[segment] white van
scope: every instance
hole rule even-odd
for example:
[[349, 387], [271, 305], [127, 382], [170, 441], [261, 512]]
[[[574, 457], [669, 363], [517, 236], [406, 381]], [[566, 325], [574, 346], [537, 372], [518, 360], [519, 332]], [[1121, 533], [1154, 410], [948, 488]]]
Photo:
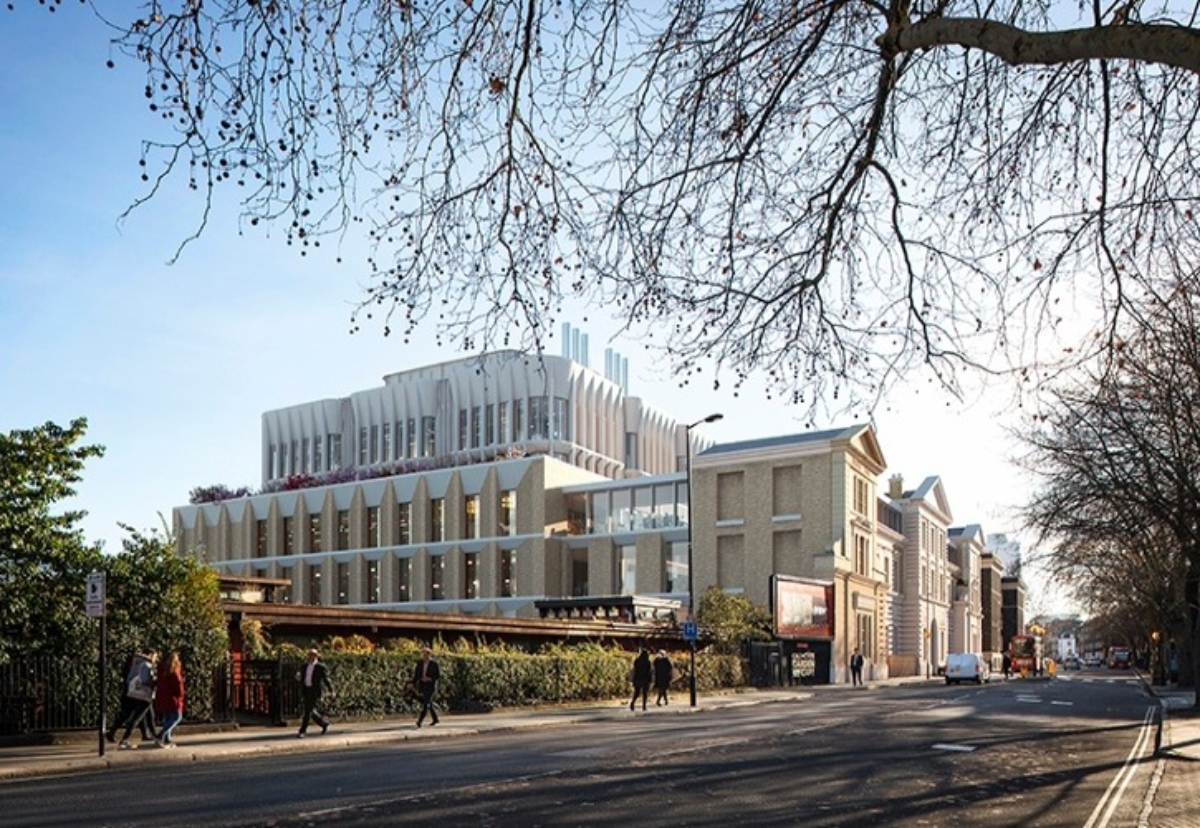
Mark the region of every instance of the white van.
[[991, 672], [989, 662], [980, 655], [972, 653], [953, 653], [948, 655], [945, 672], [945, 679], [947, 684], [958, 683], [965, 681], [973, 682], [979, 684], [990, 681]]

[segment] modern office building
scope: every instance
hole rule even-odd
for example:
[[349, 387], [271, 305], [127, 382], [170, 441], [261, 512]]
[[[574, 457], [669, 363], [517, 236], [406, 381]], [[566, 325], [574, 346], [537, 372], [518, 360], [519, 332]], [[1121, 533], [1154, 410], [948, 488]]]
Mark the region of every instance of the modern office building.
[[876, 675], [887, 675], [890, 562], [879, 559], [876, 542], [876, 482], [886, 466], [872, 427], [864, 425], [711, 446], [696, 423], [681, 422], [627, 394], [623, 361], [613, 357], [604, 375], [587, 367], [577, 339], [571, 356], [535, 358], [510, 351], [391, 374], [380, 387], [263, 414], [262, 492], [248, 497], [176, 507], [172, 520], [181, 552], [200, 557], [226, 576], [278, 579], [277, 600], [297, 604], [533, 618], [541, 601], [636, 595], [686, 608], [694, 576], [697, 597], [710, 585], [742, 593], [759, 605], [770, 606], [772, 575], [793, 576], [829, 586], [828, 633], [792, 643], [819, 652], [832, 680], [841, 679], [851, 648], [857, 646], [877, 664]]

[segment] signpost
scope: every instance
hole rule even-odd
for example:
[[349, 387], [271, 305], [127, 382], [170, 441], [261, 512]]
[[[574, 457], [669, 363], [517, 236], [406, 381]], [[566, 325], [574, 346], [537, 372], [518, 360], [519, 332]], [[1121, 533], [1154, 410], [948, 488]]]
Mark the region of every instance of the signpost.
[[105, 713], [107, 707], [105, 674], [106, 670], [106, 626], [105, 575], [104, 571], [94, 571], [87, 576], [85, 608], [88, 618], [99, 618], [99, 660], [98, 664], [99, 730], [99, 756], [105, 756], [105, 732], [106, 728]]

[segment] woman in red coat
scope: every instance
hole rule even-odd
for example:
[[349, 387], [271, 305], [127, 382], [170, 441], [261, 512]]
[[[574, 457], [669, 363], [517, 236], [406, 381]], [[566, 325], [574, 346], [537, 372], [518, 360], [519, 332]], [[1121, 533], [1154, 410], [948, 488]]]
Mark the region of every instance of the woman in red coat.
[[159, 744], [165, 748], [173, 748], [177, 745], [173, 740], [173, 730], [183, 718], [184, 704], [184, 682], [179, 651], [173, 651], [160, 663], [154, 702], [154, 708], [161, 721]]

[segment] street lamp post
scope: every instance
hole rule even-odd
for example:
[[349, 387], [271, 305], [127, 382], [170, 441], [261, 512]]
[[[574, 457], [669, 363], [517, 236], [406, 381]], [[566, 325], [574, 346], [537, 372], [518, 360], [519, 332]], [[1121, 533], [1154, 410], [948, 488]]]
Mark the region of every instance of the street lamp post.
[[[687, 488], [687, 551], [689, 610], [689, 621], [695, 624], [695, 571], [693, 563], [693, 524], [694, 520], [692, 504], [692, 476], [691, 472], [692, 448], [690, 433], [693, 428], [704, 423], [712, 423], [723, 419], [723, 414], [715, 413], [685, 426], [685, 472]], [[690, 640], [689, 682], [690, 706], [694, 708], [697, 704], [696, 669], [695, 661], [696, 649], [696, 640], [694, 636]]]

